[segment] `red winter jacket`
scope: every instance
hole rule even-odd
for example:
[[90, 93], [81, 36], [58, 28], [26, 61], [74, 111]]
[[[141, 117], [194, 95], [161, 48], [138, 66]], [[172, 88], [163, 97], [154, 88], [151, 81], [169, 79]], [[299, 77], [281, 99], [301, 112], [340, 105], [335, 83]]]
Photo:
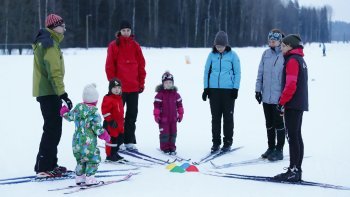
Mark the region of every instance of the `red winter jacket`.
[[112, 137], [118, 137], [120, 133], [124, 133], [124, 111], [122, 98], [120, 95], [108, 94], [104, 96], [101, 108], [103, 117], [104, 117], [104, 120], [109, 121], [115, 120], [117, 123], [117, 128], [112, 128], [109, 124], [107, 128], [107, 129], [109, 133]]
[[123, 92], [138, 92], [142, 89], [143, 91], [144, 87], [146, 74], [145, 67], [145, 60], [142, 53], [141, 49], [138, 43], [134, 40], [134, 36], [124, 37], [118, 34], [119, 46], [115, 40], [109, 43], [107, 54], [105, 69], [108, 81], [116, 77], [116, 78], [120, 79], [123, 85]]
[[[284, 88], [280, 97], [279, 105], [284, 105], [291, 100], [295, 93], [297, 88], [298, 77], [299, 71], [299, 64], [297, 60], [293, 58], [286, 62], [285, 69], [285, 75], [286, 75]], [[293, 54], [300, 55], [302, 58], [304, 55], [302, 48], [297, 48], [289, 51], [283, 56], [289, 56]]]

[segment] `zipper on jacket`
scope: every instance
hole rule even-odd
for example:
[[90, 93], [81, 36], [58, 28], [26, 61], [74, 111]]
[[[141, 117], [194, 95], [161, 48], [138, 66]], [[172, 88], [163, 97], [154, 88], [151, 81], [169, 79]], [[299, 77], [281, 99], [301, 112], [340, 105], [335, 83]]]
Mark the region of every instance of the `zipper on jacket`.
[[220, 69], [218, 79], [218, 88], [220, 88], [220, 82], [221, 68], [222, 54], [221, 52], [220, 55]]

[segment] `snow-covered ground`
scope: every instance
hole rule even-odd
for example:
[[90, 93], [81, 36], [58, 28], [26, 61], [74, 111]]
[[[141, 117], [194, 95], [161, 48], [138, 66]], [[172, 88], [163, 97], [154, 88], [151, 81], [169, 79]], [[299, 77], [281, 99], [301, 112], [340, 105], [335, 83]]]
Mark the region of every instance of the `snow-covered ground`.
[[[309, 95], [310, 111], [304, 114], [302, 131], [305, 147], [305, 156], [309, 156], [303, 163], [303, 180], [313, 181], [350, 186], [350, 172], [349, 168], [350, 158], [350, 134], [348, 113], [350, 109], [349, 100], [349, 79], [350, 67], [346, 58], [350, 53], [350, 44], [327, 44], [327, 56], [323, 57], [318, 44], [305, 45], [305, 57], [309, 70]], [[175, 82], [183, 99], [185, 112], [183, 121], [178, 126], [177, 146], [179, 155], [197, 161], [211, 149], [211, 118], [208, 101], [204, 103], [201, 99], [204, 64], [210, 49], [154, 49], [142, 48], [147, 63], [146, 67], [147, 73], [145, 92], [140, 95], [139, 112], [136, 132], [139, 150], [160, 158], [167, 158], [157, 150], [159, 144], [158, 129], [152, 115], [155, 86], [161, 82], [161, 75], [167, 69], [174, 74]], [[32, 55], [13, 55], [9, 56], [0, 56], [1, 110], [0, 118], [1, 122], [0, 139], [1, 155], [0, 170], [0, 179], [34, 174], [33, 168], [42, 132], [42, 119], [39, 104], [32, 96]], [[75, 196], [105, 196], [109, 195], [126, 196], [241, 196], [350, 196], [350, 191], [343, 191], [310, 187], [249, 181], [223, 178], [210, 176], [199, 173], [171, 173], [162, 166], [140, 169], [140, 174], [132, 177], [129, 181], [79, 193]], [[255, 82], [258, 64], [264, 48], [246, 48], [234, 48], [241, 59], [242, 79], [234, 114], [235, 124], [233, 146], [245, 146], [240, 150], [214, 161], [219, 164], [258, 158], [267, 149], [267, 143], [262, 106], [257, 103], [254, 97]], [[108, 88], [104, 67], [107, 49], [64, 49], [66, 72], [65, 82], [67, 91], [74, 104], [81, 102], [82, 88], [88, 83], [93, 82], [97, 84], [101, 100]], [[48, 189], [74, 184], [73, 179], [53, 182], [29, 183], [14, 185], [0, 185], [0, 196], [60, 196], [63, 192], [47, 192]], [[284, 167], [288, 166], [289, 160], [282, 162], [229, 168], [219, 171], [255, 175], [272, 176], [282, 172]], [[74, 170], [75, 162], [71, 148], [71, 140], [74, 129], [73, 123], [64, 122], [62, 138], [59, 147], [59, 164]], [[200, 171], [205, 172], [212, 169], [209, 163], [198, 166]], [[123, 168], [118, 166], [101, 163], [100, 169]], [[185, 56], [190, 58], [191, 64], [185, 64]], [[288, 155], [288, 143], [283, 152]], [[105, 154], [101, 150], [103, 159]]]

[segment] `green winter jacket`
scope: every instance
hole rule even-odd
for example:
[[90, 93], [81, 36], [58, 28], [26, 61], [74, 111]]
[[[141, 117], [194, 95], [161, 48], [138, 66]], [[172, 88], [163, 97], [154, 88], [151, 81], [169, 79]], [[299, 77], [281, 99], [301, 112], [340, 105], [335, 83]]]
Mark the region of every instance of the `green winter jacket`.
[[99, 148], [98, 150], [97, 145], [97, 136], [101, 135], [104, 131], [104, 130], [101, 124], [101, 117], [98, 111], [98, 107], [88, 105], [83, 103], [80, 103], [75, 106], [75, 108], [69, 112], [65, 113], [63, 116], [66, 120], [70, 121], [74, 121], [75, 125], [75, 131], [73, 137], [72, 143], [73, 153], [77, 161], [82, 162], [98, 163], [101, 161]]
[[65, 93], [65, 88], [63, 80], [65, 71], [64, 66], [64, 62], [61, 50], [59, 46], [60, 43], [63, 39], [65, 35], [57, 33], [50, 29], [46, 28], [47, 29], [41, 29], [38, 33], [33, 44], [32, 45], [34, 53], [33, 81], [33, 96], [36, 97], [50, 95], [61, 95]]

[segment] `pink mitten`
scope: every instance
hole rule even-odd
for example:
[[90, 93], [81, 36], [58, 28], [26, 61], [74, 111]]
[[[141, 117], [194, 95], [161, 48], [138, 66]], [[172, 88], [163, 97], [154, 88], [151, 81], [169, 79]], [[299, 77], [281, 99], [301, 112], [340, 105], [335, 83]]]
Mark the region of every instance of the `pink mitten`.
[[179, 107], [181, 108], [178, 108], [178, 119], [177, 117], [178, 122], [181, 122], [183, 118], [184, 111], [183, 107]]
[[110, 136], [107, 131], [107, 130], [104, 129], [104, 131], [101, 135], [97, 136], [102, 140], [103, 140], [108, 143], [110, 143]]
[[158, 124], [160, 121], [160, 110], [158, 109], [154, 109], [154, 113], [153, 111], [155, 120]]
[[62, 118], [64, 114], [68, 112], [69, 112], [69, 110], [67, 106], [63, 105], [60, 110], [60, 115]]

